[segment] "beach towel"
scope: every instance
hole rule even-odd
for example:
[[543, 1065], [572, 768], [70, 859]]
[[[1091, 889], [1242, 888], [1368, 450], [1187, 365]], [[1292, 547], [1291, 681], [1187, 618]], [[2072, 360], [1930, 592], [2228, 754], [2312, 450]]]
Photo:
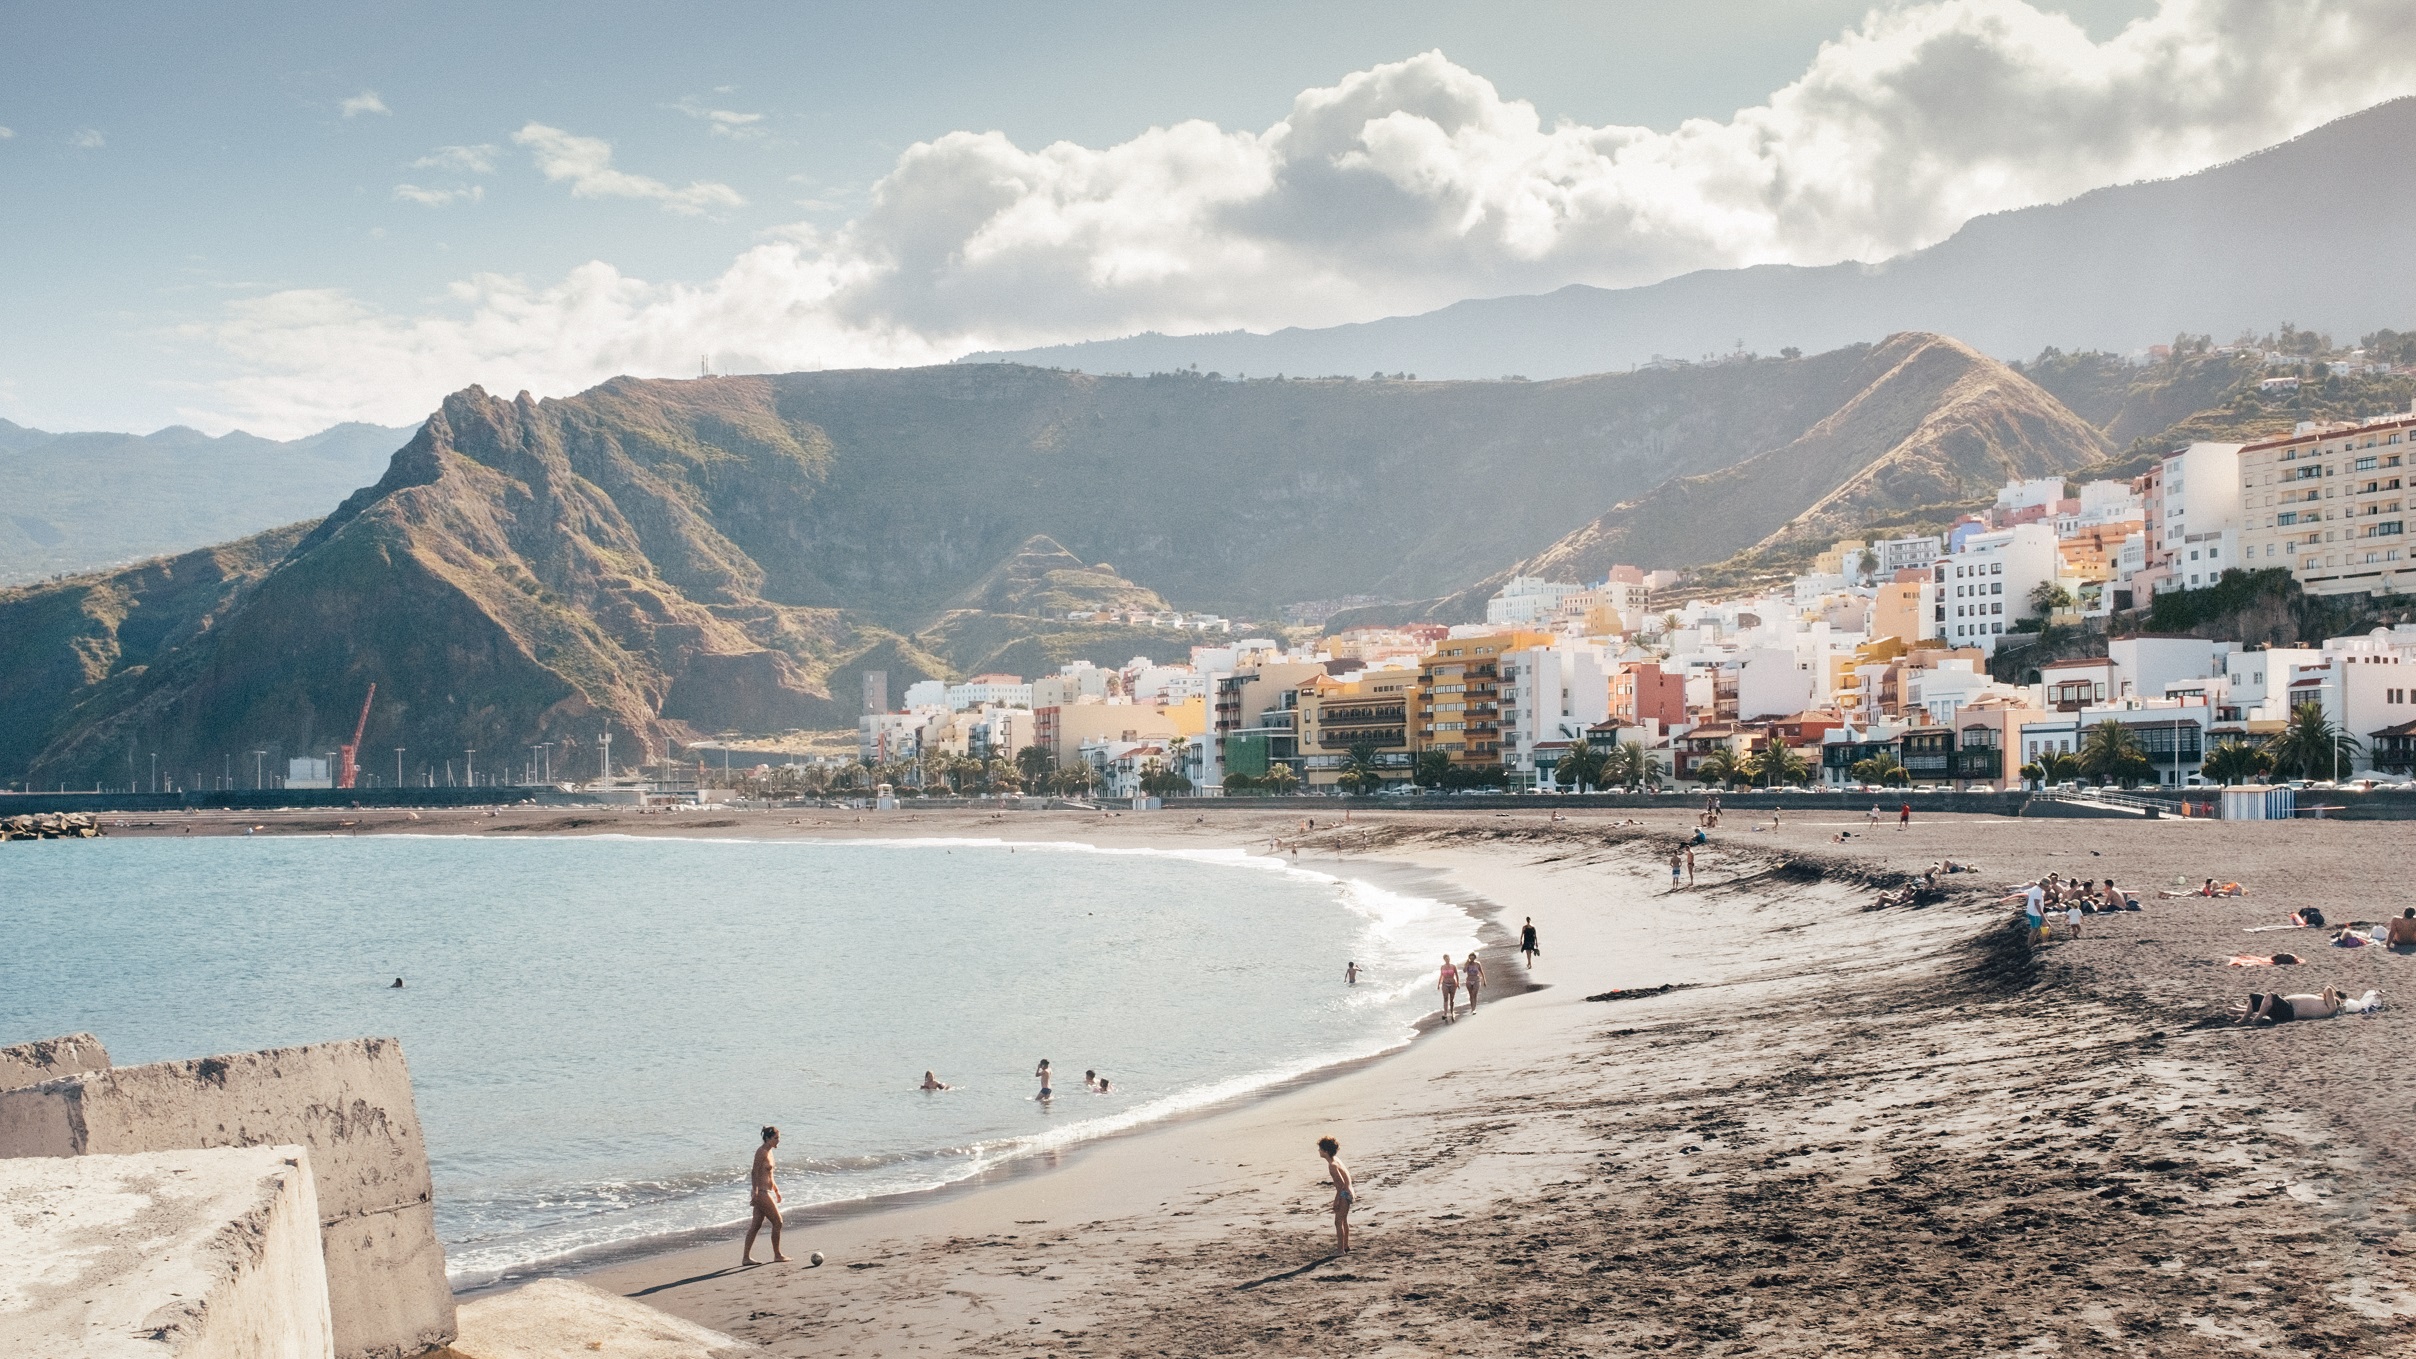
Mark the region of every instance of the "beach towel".
[[2377, 990], [2370, 989], [2361, 997], [2345, 1000], [2342, 1005], [2343, 1013], [2371, 1013], [2380, 1011], [2384, 1006]]
[[2227, 965], [2239, 967], [2273, 966], [2273, 960], [2268, 957], [2253, 955], [2235, 955], [2228, 960]]

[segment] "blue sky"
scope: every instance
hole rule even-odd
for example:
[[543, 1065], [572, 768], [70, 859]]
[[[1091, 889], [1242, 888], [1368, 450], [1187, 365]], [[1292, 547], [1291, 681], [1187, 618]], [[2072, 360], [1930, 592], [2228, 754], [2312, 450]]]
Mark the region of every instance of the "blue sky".
[[[2393, 4], [2283, 0], [2095, 0], [2045, 8], [2003, 0], [1897, 4], [1714, 0], [1690, 5], [789, 5], [522, 7], [417, 5], [35, 6], [0, 11], [1, 416], [50, 428], [150, 428], [173, 421], [291, 436], [345, 417], [407, 422], [462, 384], [563, 394], [614, 372], [791, 367], [930, 361], [969, 347], [1160, 330], [1329, 323], [1577, 281], [1625, 285], [1704, 265], [1878, 257], [1935, 240], [1974, 213], [2212, 163], [2408, 88], [2407, 62], [2339, 75], [2338, 56], [2405, 33]], [[2238, 46], [2213, 72], [2171, 55], [2191, 42]]]

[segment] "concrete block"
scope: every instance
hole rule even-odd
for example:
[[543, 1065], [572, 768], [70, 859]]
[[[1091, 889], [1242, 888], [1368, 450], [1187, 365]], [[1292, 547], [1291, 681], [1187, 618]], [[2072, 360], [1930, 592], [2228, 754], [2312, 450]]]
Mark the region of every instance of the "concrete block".
[[101, 1040], [89, 1033], [76, 1033], [0, 1049], [0, 1091], [37, 1084], [64, 1076], [109, 1068], [110, 1060]]
[[329, 1300], [338, 1359], [402, 1359], [445, 1344], [454, 1334], [454, 1308], [434, 1227], [428, 1161], [401, 1046], [395, 1039], [374, 1038], [90, 1072], [0, 1094], [0, 1157], [118, 1154], [189, 1148], [297, 1144], [309, 1149], [319, 1201]]
[[307, 1151], [297, 1146], [263, 1146], [0, 1162], [0, 1334], [0, 1355], [88, 1359], [330, 1359], [332, 1342], [316, 1197]]
[[613, 1293], [573, 1280], [547, 1279], [507, 1292], [478, 1298], [460, 1307], [460, 1332], [450, 1350], [459, 1359], [586, 1359], [599, 1353], [621, 1359], [741, 1359], [766, 1353], [757, 1347]]

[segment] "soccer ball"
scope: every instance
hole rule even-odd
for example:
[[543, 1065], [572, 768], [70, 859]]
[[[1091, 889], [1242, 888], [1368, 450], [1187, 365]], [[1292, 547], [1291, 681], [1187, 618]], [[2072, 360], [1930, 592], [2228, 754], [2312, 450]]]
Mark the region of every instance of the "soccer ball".
[[814, 1266], [821, 1266], [824, 1262], [824, 1255], [818, 1251], [812, 1253], [809, 1257], [810, 1264]]

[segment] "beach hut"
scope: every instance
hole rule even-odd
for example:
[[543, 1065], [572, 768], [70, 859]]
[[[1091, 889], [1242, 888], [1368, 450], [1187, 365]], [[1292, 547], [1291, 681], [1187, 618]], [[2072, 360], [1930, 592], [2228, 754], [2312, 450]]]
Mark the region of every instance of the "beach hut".
[[2296, 815], [2295, 790], [2291, 788], [2260, 785], [2227, 786], [2221, 790], [2220, 817], [2225, 820], [2292, 820]]

